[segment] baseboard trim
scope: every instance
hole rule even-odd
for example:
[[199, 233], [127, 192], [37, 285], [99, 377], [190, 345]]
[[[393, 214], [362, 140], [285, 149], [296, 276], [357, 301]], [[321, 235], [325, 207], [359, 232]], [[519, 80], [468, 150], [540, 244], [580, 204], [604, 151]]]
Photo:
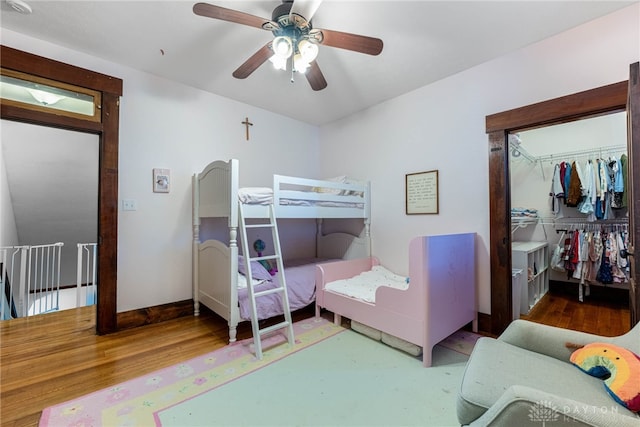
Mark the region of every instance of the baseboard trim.
[[117, 314], [117, 329], [121, 330], [133, 328], [174, 319], [186, 316], [193, 315], [193, 299], [186, 300], [123, 312]]
[[[181, 317], [193, 315], [193, 299], [176, 302], [122, 312], [117, 314], [117, 326], [118, 330], [123, 330], [165, 321], [175, 319]], [[491, 315], [479, 312], [478, 315], [478, 332], [484, 335], [492, 336], [491, 327]]]
[[491, 327], [492, 323], [491, 322], [491, 316], [492, 315], [479, 312], [478, 313], [478, 332], [484, 335], [492, 336]]

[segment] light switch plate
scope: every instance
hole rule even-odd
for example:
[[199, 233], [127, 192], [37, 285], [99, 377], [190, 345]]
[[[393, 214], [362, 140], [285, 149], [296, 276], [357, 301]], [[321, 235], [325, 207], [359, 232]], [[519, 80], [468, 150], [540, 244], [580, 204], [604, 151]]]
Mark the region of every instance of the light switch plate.
[[169, 193], [170, 187], [170, 169], [165, 169], [153, 168], [153, 191], [157, 193]]
[[137, 209], [137, 205], [135, 200], [129, 199], [123, 199], [122, 202], [122, 210], [125, 211], [136, 211]]

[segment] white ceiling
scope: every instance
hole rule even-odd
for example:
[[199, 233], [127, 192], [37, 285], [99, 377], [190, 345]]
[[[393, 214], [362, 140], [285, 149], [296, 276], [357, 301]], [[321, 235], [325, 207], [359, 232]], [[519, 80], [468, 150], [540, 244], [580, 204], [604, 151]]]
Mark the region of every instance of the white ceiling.
[[[328, 83], [328, 88], [318, 92], [312, 91], [303, 75], [290, 84], [289, 73], [275, 70], [267, 62], [245, 80], [234, 79], [230, 73], [272, 38], [270, 32], [243, 25], [197, 16], [192, 11], [194, 1], [27, 1], [34, 13], [28, 15], [20, 14], [1, 0], [2, 27], [160, 76], [312, 124], [322, 125], [423, 86], [637, 2], [631, 1], [368, 1], [349, 1], [323, 0], [313, 18], [313, 27], [342, 31], [383, 39], [384, 47], [380, 56], [371, 56], [321, 45], [317, 61]], [[280, 1], [213, 1], [209, 3], [267, 18]]]

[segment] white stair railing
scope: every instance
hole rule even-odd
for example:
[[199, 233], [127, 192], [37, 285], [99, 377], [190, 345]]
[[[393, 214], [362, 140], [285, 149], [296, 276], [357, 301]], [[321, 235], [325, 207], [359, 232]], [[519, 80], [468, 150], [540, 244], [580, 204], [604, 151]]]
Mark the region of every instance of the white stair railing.
[[2, 302], [1, 307], [0, 319], [4, 320], [19, 317], [24, 317], [53, 311], [59, 309], [60, 275], [60, 262], [63, 243], [45, 244], [45, 245], [0, 247], [1, 279]]
[[0, 320], [30, 316], [73, 307], [74, 301], [76, 307], [96, 304], [97, 288], [97, 243], [77, 243], [77, 270], [75, 292], [75, 297], [68, 292], [73, 292], [73, 288], [60, 290], [60, 268], [63, 243], [56, 243], [45, 245], [0, 247], [0, 290], [2, 297], [0, 307]]
[[[96, 303], [96, 290], [97, 292], [96, 280], [97, 243], [78, 243], [77, 246], [77, 294], [77, 307], [92, 305]], [[82, 283], [86, 283], [84, 295]]]
[[[22, 297], [23, 293], [14, 291], [15, 288], [20, 289], [21, 283], [24, 290], [25, 273], [23, 269], [16, 266], [17, 262], [22, 259], [26, 259], [26, 252], [29, 247], [17, 246], [0, 247], [0, 290], [2, 293], [2, 304], [0, 310], [0, 319], [3, 320], [20, 317], [18, 310], [22, 308]], [[18, 294], [18, 299], [16, 302], [16, 294]]]
[[29, 246], [28, 251], [26, 304], [24, 306], [24, 312], [26, 316], [45, 313], [58, 310], [60, 299], [60, 269], [61, 251], [64, 243], [59, 242], [53, 244]]

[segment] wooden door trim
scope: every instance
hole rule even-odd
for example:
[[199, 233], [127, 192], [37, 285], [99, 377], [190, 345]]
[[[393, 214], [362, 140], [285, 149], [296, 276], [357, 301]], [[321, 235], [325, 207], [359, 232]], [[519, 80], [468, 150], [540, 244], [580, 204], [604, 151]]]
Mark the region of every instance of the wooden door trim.
[[99, 159], [98, 220], [98, 282], [96, 330], [99, 335], [117, 331], [117, 234], [118, 204], [118, 158], [119, 136], [119, 100], [122, 93], [123, 84], [121, 79], [84, 69], [5, 46], [0, 44], [0, 55], [2, 67], [20, 72], [102, 92], [100, 123], [48, 113], [39, 112], [5, 104], [0, 102], [0, 118], [99, 135], [100, 154]]
[[634, 169], [633, 165], [640, 165], [640, 62], [636, 62], [630, 66], [630, 76], [628, 88], [629, 95], [627, 111], [629, 112], [628, 117], [628, 137], [631, 141], [628, 156], [628, 173], [631, 178], [632, 183], [631, 190], [628, 194], [628, 205], [633, 204], [633, 211], [636, 216], [630, 215], [631, 250], [634, 252], [634, 256], [629, 258], [631, 266], [631, 274], [632, 278], [629, 297], [630, 301], [630, 312], [631, 316], [630, 323], [632, 327], [640, 321], [640, 294], [638, 279], [640, 271], [640, 255], [637, 253], [640, 248], [640, 221], [637, 221], [637, 217], [640, 212], [640, 173]]
[[627, 110], [628, 80], [609, 85], [486, 116], [486, 131], [489, 141], [489, 179], [490, 220], [491, 312], [491, 333], [498, 335], [508, 326], [512, 319], [511, 257], [510, 202], [509, 164], [508, 159], [508, 133], [574, 121], [585, 118]]

